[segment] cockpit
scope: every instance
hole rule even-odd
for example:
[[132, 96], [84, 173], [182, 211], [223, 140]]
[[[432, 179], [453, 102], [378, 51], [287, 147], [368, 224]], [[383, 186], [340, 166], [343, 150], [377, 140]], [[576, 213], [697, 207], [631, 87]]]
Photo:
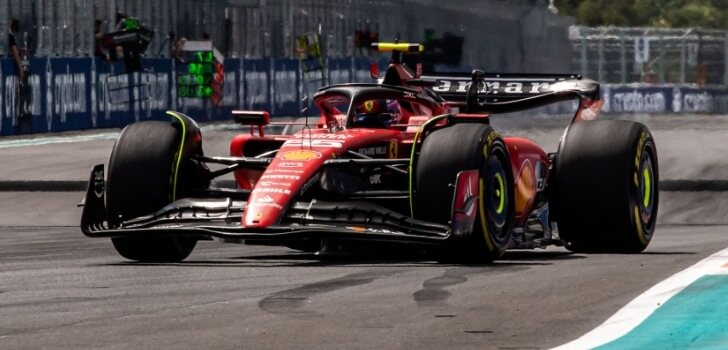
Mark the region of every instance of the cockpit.
[[367, 86], [361, 85], [348, 86], [344, 85], [321, 91], [315, 96], [315, 104], [321, 112], [321, 123], [331, 128], [332, 124], [340, 128], [400, 129], [405, 130], [411, 116], [431, 117], [437, 108], [437, 103], [431, 100], [419, 98], [413, 93], [399, 88], [387, 88], [375, 85]]
[[359, 128], [388, 128], [394, 125], [399, 124], [402, 112], [398, 101], [394, 99], [370, 99], [354, 107], [355, 113], [350, 123], [350, 127]]

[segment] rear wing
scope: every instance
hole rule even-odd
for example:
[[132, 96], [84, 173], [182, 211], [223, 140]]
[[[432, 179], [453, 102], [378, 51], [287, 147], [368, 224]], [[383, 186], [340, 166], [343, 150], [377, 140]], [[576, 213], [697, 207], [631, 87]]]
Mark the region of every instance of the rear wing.
[[580, 75], [572, 74], [487, 74], [475, 69], [472, 74], [462, 73], [446, 73], [426, 74], [409, 82], [413, 85], [425, 85], [430, 86], [432, 90], [448, 102], [465, 105], [467, 113], [505, 113], [529, 109], [558, 102], [578, 99], [591, 105], [591, 102], [599, 100], [599, 84], [593, 80], [583, 79]]

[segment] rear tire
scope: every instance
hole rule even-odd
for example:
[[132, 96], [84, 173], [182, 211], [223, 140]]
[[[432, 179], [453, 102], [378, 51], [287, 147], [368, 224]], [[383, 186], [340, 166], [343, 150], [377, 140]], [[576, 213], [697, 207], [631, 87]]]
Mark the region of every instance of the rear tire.
[[558, 226], [560, 238], [567, 242], [567, 248], [576, 252], [602, 252], [635, 253], [643, 251], [651, 240], [655, 228], [659, 198], [657, 187], [659, 176], [657, 153], [654, 140], [646, 126], [634, 122], [614, 120], [583, 121], [571, 125], [556, 160], [551, 204]]
[[415, 217], [423, 220], [447, 224], [451, 221], [454, 186], [457, 174], [462, 170], [480, 170], [479, 209], [472, 233], [466, 237], [454, 237], [448, 253], [449, 257], [459, 260], [476, 261], [492, 261], [502, 256], [510, 241], [514, 217], [514, 193], [512, 172], [506, 146], [495, 130], [491, 126], [479, 124], [461, 123], [435, 130], [425, 137], [416, 163], [414, 209]]
[[[122, 132], [115, 144], [110, 158], [106, 192], [106, 204], [110, 223], [113, 227], [123, 221], [154, 213], [171, 202], [175, 159], [179, 148], [180, 132], [169, 122], [147, 121], [129, 125]], [[196, 244], [196, 239], [176, 236], [152, 236], [148, 237], [117, 237], [111, 239], [115, 248], [120, 255], [131, 260], [145, 262], [178, 262], [189, 256]]]

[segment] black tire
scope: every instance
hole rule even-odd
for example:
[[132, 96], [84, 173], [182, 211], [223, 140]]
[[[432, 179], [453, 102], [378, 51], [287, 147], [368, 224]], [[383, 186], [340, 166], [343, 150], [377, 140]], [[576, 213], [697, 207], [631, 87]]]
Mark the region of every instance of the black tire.
[[425, 137], [415, 167], [415, 176], [414, 215], [419, 219], [446, 224], [450, 222], [456, 177], [460, 171], [479, 169], [481, 178], [480, 198], [477, 217], [471, 235], [466, 237], [454, 237], [448, 255], [459, 260], [478, 261], [491, 261], [502, 256], [510, 241], [514, 217], [514, 198], [513, 177], [507, 149], [503, 141], [491, 126], [479, 124], [461, 123], [435, 130]]
[[614, 120], [599, 120], [575, 123], [570, 128], [555, 161], [551, 205], [558, 227], [560, 238], [566, 241], [568, 249], [578, 252], [598, 252], [637, 253], [643, 251], [651, 241], [655, 228], [659, 198], [658, 186], [659, 176], [657, 153], [654, 140], [646, 126], [634, 122]]
[[[154, 213], [172, 201], [172, 175], [180, 140], [180, 132], [171, 122], [147, 121], [129, 125], [122, 132], [115, 144], [110, 158], [106, 189], [106, 203], [109, 221], [112, 226], [122, 221]], [[115, 248], [120, 255], [131, 260], [146, 262], [176, 262], [185, 259], [192, 251], [196, 244], [196, 239], [176, 236], [153, 236], [151, 237], [119, 237], [111, 239]]]

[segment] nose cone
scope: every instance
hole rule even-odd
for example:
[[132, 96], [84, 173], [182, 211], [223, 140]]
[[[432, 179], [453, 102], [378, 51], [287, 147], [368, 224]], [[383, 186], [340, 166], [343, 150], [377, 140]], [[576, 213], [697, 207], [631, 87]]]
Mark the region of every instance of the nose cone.
[[321, 129], [294, 135], [281, 146], [274, 159], [254, 186], [248, 201], [248, 205], [243, 215], [242, 223], [243, 227], [257, 227], [264, 228], [278, 223], [290, 204], [296, 200], [303, 186], [317, 174], [326, 160], [344, 154], [347, 150], [385, 142], [391, 142], [397, 138], [398, 132], [390, 130], [356, 129], [333, 133]]
[[312, 178], [321, 167], [324, 161], [334, 153], [334, 149], [302, 149], [298, 147], [287, 147], [283, 146], [279, 151], [274, 159], [255, 185], [251, 193], [242, 221], [243, 227], [267, 227], [278, 222], [287, 208], [296, 197], [304, 184]]

